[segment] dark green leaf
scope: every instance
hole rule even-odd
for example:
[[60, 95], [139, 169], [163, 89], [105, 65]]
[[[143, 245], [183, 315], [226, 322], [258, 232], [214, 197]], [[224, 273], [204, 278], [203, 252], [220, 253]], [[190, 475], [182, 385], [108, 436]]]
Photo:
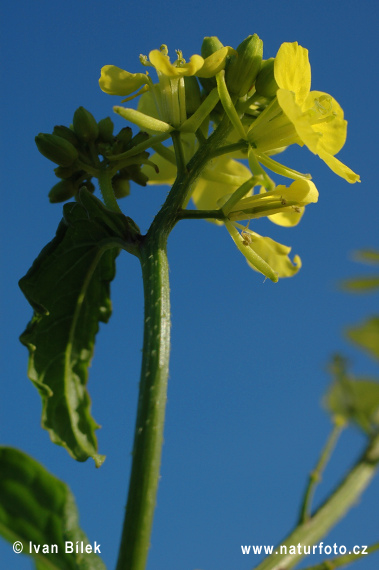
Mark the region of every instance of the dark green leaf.
[[111, 303], [109, 295], [110, 283], [115, 274], [115, 260], [120, 248], [125, 246], [124, 238], [130, 241], [137, 231], [129, 219], [106, 209], [101, 202], [87, 191], [81, 191], [78, 202], [66, 204], [63, 209], [64, 216], [58, 228], [56, 236], [42, 251], [26, 275], [20, 281], [20, 287], [34, 309], [34, 315], [20, 339], [30, 352], [28, 375], [38, 389], [42, 398], [42, 425], [48, 431], [53, 442], [65, 447], [74, 458], [82, 462], [91, 456], [99, 467], [105, 457], [98, 455], [95, 431], [98, 427], [90, 413], [91, 402], [86, 387], [90, 362], [93, 354], [95, 336], [99, 327], [99, 321], [107, 322], [111, 314]]
[[[77, 543], [91, 544], [79, 526], [77, 509], [74, 498], [68, 486], [52, 475], [36, 461], [22, 452], [12, 448], [0, 447], [0, 532], [10, 542], [20, 541], [23, 545], [23, 552], [29, 554], [31, 542], [36, 547], [32, 548], [37, 570], [105, 570], [105, 565], [96, 553], [70, 553], [65, 553], [65, 542]], [[43, 552], [43, 545], [48, 545], [50, 552]], [[51, 552], [51, 545], [56, 545], [57, 552]]]
[[346, 331], [347, 338], [352, 341], [365, 350], [376, 359], [379, 359], [379, 317], [372, 317], [359, 326], [353, 327], [349, 327]]

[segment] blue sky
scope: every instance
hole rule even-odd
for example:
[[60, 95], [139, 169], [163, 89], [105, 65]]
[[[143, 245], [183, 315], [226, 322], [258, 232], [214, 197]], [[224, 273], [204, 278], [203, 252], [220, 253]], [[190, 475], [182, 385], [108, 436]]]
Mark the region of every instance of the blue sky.
[[[357, 373], [375, 373], [375, 365], [343, 340], [341, 330], [377, 310], [377, 297], [350, 297], [338, 291], [338, 280], [365, 271], [351, 261], [351, 250], [378, 246], [378, 190], [376, 181], [377, 69], [377, 7], [373, 2], [301, 1], [179, 2], [64, 1], [31, 3], [17, 0], [3, 8], [2, 26], [3, 122], [1, 230], [2, 234], [2, 375], [1, 442], [24, 450], [69, 484], [77, 499], [82, 527], [92, 541], [101, 542], [104, 561], [110, 569], [115, 565], [128, 482], [142, 339], [142, 284], [138, 262], [125, 254], [119, 257], [116, 278], [112, 286], [113, 317], [99, 332], [88, 386], [93, 404], [93, 416], [103, 427], [98, 433], [99, 451], [108, 457], [99, 471], [91, 463], [77, 464], [40, 429], [40, 398], [26, 375], [27, 350], [17, 341], [32, 313], [17, 284], [43, 246], [52, 239], [61, 216], [61, 205], [50, 205], [46, 195], [56, 181], [51, 164], [37, 152], [33, 138], [40, 132], [50, 132], [56, 124], [70, 124], [75, 109], [82, 104], [99, 120], [110, 114], [120, 98], [104, 95], [97, 86], [101, 66], [111, 63], [133, 72], [141, 71], [138, 56], [166, 43], [171, 51], [181, 48], [185, 57], [200, 52], [203, 36], [217, 35], [224, 44], [236, 47], [248, 34], [257, 33], [264, 41], [264, 58], [274, 57], [282, 41], [297, 41], [309, 50], [313, 88], [331, 93], [342, 106], [349, 124], [347, 143], [338, 157], [361, 175], [362, 183], [351, 185], [334, 175], [325, 164], [303, 147], [288, 150], [286, 163], [303, 172], [311, 172], [320, 193], [319, 203], [309, 207], [300, 225], [291, 229], [278, 228], [263, 219], [256, 230], [293, 247], [292, 252], [301, 256], [304, 266], [296, 277], [273, 284], [249, 269], [225, 230], [203, 221], [182, 221], [168, 240], [172, 299], [172, 353], [162, 470], [148, 569], [247, 570], [259, 562], [252, 556], [242, 556], [240, 544], [275, 544], [294, 526], [306, 480], [330, 431], [330, 421], [320, 402], [329, 382], [325, 365], [336, 350], [348, 355]], [[325, 540], [325, 544], [365, 545], [378, 541], [379, 482], [377, 477], [359, 503]], [[345, 432], [315, 497], [318, 503], [360, 454], [365, 439], [351, 428]], [[145, 231], [167, 193], [167, 187], [133, 187], [131, 195], [120, 205]], [[32, 561], [15, 555], [7, 543], [0, 542], [0, 557], [5, 568], [32, 569]], [[379, 561], [379, 554], [355, 564], [356, 570], [372, 569]], [[114, 118], [117, 129], [123, 127], [122, 118]]]

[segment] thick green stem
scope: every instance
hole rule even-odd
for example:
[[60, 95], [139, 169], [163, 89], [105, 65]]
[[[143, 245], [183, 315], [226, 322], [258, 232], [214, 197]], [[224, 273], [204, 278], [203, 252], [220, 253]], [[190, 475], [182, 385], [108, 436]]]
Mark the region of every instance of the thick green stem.
[[133, 453], [133, 460], [121, 546], [117, 570], [144, 570], [147, 559], [159, 478], [167, 388], [170, 341], [170, 307], [168, 265], [165, 245], [148, 238], [141, 248], [141, 262], [144, 286], [145, 312], [145, 325], [139, 402], [138, 406]]
[[134, 439], [133, 458], [128, 497], [119, 555], [117, 570], [144, 570], [146, 565], [150, 541], [159, 478], [167, 388], [170, 341], [170, 308], [168, 266], [166, 251], [166, 244], [168, 236], [178, 220], [178, 216], [194, 181], [206, 164], [212, 151], [221, 144], [229, 130], [229, 121], [225, 121], [198, 151], [187, 166], [184, 163], [179, 133], [172, 134], [178, 163], [178, 176], [164, 204], [154, 220], [147, 234], [140, 242], [140, 256], [144, 286], [145, 311], [144, 320], [144, 338], [140, 390]]
[[[287, 570], [294, 567], [304, 556], [304, 546], [310, 546], [316, 543], [329, 532], [332, 527], [338, 522], [355, 503], [368, 485], [375, 474], [379, 460], [379, 435], [372, 441], [361, 458], [344, 479], [338, 487], [319, 509], [315, 512], [312, 518], [297, 526], [291, 534], [275, 549], [274, 553], [257, 566], [255, 570]], [[290, 553], [290, 546], [295, 546], [296, 552]], [[298, 544], [302, 546], [300, 554], [297, 549]]]

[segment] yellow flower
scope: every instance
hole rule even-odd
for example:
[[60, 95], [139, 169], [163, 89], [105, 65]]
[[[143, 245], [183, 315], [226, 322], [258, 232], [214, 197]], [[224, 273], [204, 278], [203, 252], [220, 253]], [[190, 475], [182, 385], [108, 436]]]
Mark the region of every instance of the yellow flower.
[[347, 125], [342, 108], [332, 96], [319, 91], [310, 91], [311, 81], [311, 70], [308, 57], [308, 51], [296, 42], [282, 44], [275, 59], [274, 68], [274, 74], [278, 89], [274, 99], [252, 124], [248, 132], [247, 138], [252, 147], [256, 149], [256, 157], [264, 164], [279, 167], [278, 173], [281, 167], [266, 156], [278, 149], [293, 144], [306, 145], [311, 152], [319, 156], [335, 173], [351, 183], [360, 181], [359, 176], [335, 157], [344, 145], [346, 139]]
[[315, 185], [312, 181], [299, 179], [293, 182], [288, 188], [283, 185], [278, 185], [272, 190], [268, 191], [264, 191], [259, 194], [244, 198], [237, 202], [228, 213], [229, 220], [248, 220], [267, 216], [272, 221], [278, 225], [286, 227], [297, 225], [303, 215], [305, 206], [311, 203], [317, 203], [319, 194]]
[[[148, 57], [140, 56], [141, 63], [146, 67], [153, 67], [157, 72], [159, 83], [155, 85], [148, 73], [131, 73], [112, 65], [107, 65], [102, 68], [99, 83], [101, 89], [107, 94], [123, 96], [127, 96], [126, 101], [138, 96], [147, 91], [152, 93], [160, 121], [177, 128], [187, 119], [184, 77], [195, 76], [206, 78], [212, 77], [225, 67], [227, 57], [233, 50], [229, 47], [223, 47], [205, 59], [196, 54], [190, 57], [189, 63], [185, 61], [180, 50], [176, 51], [177, 59], [171, 64], [166, 45], [162, 45], [160, 50], [152, 50]], [[128, 112], [131, 110], [117, 107], [113, 110], [145, 129], [146, 122], [139, 111]], [[158, 133], [162, 131], [163, 125], [156, 123]], [[151, 130], [154, 131], [154, 121], [151, 121]]]
[[[282, 277], [290, 277], [297, 273], [301, 267], [301, 258], [297, 255], [295, 256], [293, 262], [290, 260], [289, 255], [291, 248], [275, 241], [268, 237], [264, 237], [238, 224], [234, 224], [227, 221], [225, 225], [237, 247], [244, 255], [250, 267], [268, 277], [271, 281], [276, 282]], [[241, 234], [238, 230], [237, 227], [241, 229]]]

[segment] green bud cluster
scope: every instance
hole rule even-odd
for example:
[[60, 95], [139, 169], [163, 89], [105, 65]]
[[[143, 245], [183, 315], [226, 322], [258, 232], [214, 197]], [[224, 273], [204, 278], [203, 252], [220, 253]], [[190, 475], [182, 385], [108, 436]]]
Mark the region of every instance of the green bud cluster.
[[35, 141], [39, 152], [58, 166], [54, 169], [55, 175], [61, 180], [52, 187], [49, 193], [49, 199], [51, 203], [63, 202], [77, 195], [81, 187], [85, 186], [90, 192], [94, 192], [95, 188], [91, 178], [97, 177], [101, 170], [111, 169], [112, 175], [112, 182], [116, 198], [120, 198], [129, 194], [131, 180], [140, 185], [146, 186], [148, 177], [141, 172], [141, 165], [149, 162], [147, 152], [141, 152], [126, 160], [121, 161], [119, 167], [115, 172], [118, 163], [109, 159], [113, 155], [117, 155], [127, 152], [137, 145], [146, 141], [150, 136], [144, 132], [139, 132], [133, 137], [132, 131], [129, 127], [123, 128], [117, 135], [113, 135], [114, 125], [111, 119], [107, 117], [97, 122], [92, 114], [81, 105], [74, 113], [72, 125], [68, 127], [61, 125], [55, 126], [52, 134], [42, 133], [36, 136]]

